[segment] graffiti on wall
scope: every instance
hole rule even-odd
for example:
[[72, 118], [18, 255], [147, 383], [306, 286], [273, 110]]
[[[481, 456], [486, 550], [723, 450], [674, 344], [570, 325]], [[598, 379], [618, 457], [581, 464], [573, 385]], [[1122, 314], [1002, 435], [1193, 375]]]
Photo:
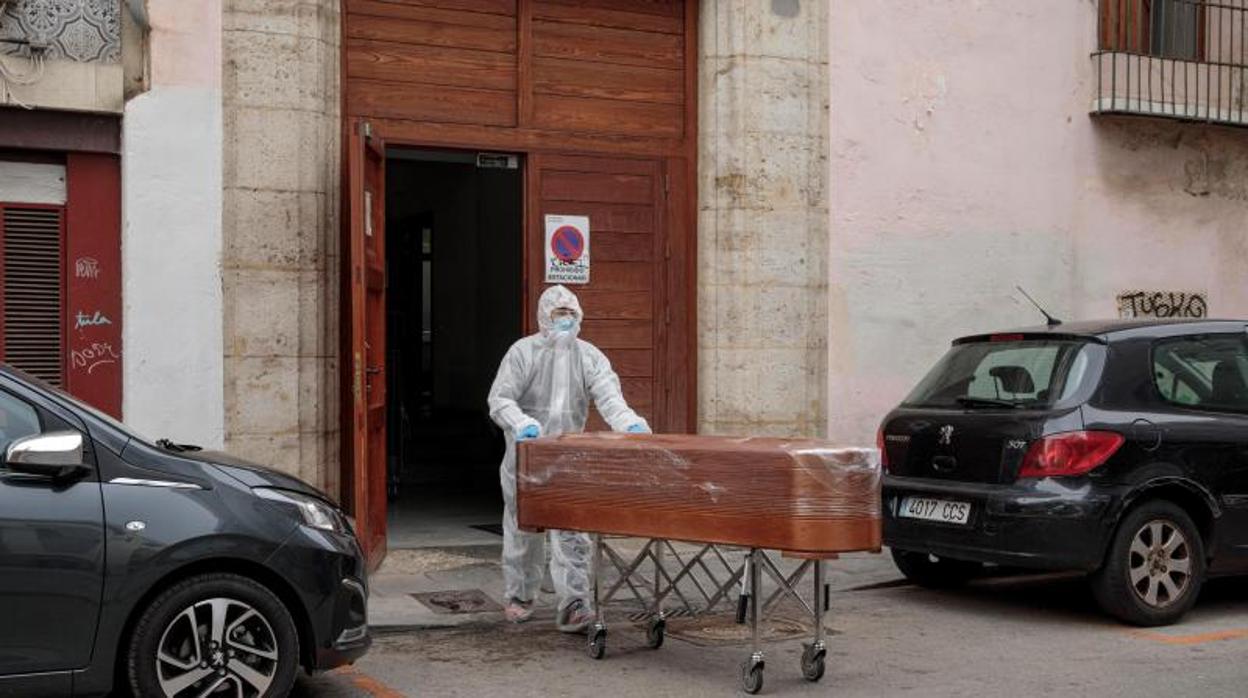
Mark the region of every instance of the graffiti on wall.
[[79, 257], [75, 263], [75, 276], [79, 278], [95, 280], [99, 278], [100, 272], [99, 264], [98, 260], [92, 257]]
[[73, 369], [84, 369], [89, 374], [93, 373], [98, 367], [117, 363], [121, 359], [120, 355], [110, 342], [93, 342], [90, 346], [72, 350], [70, 357]]
[[1204, 318], [1208, 316], [1208, 301], [1206, 293], [1186, 291], [1179, 292], [1171, 291], [1153, 291], [1135, 290], [1121, 293], [1117, 297], [1119, 316], [1123, 318], [1151, 317], [1162, 318]]

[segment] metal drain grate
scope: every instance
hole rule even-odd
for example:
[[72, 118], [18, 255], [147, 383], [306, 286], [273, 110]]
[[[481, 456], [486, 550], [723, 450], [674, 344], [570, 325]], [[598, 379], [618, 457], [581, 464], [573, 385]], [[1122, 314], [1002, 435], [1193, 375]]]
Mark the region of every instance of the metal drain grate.
[[417, 593], [410, 594], [413, 598], [424, 605], [432, 611], [441, 614], [466, 614], [492, 612], [499, 612], [503, 610], [500, 605], [479, 589]]

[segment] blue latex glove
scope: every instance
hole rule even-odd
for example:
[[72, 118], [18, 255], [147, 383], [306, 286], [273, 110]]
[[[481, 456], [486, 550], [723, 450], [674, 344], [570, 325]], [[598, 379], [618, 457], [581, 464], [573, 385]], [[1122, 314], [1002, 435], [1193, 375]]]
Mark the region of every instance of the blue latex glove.
[[540, 428], [536, 425], [528, 425], [521, 430], [517, 435], [516, 440], [518, 442], [538, 438], [540, 435]]
[[629, 433], [650, 433], [650, 430], [646, 428], [642, 423], [638, 423], [629, 426], [626, 430]]

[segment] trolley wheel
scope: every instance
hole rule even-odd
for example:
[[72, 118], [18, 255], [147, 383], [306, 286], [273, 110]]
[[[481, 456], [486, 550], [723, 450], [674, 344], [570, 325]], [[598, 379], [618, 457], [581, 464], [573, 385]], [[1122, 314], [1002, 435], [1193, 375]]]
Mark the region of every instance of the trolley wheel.
[[811, 645], [806, 645], [801, 658], [801, 666], [803, 677], [808, 681], [813, 682], [817, 682], [821, 680], [825, 673], [826, 667], [826, 650], [822, 648], [817, 649]]
[[749, 694], [757, 694], [762, 690], [764, 683], [764, 666], [761, 662], [747, 661], [742, 665], [742, 673], [741, 677], [742, 689]]
[[592, 659], [599, 660], [605, 656], [607, 631], [601, 628], [600, 629], [592, 630], [587, 647], [587, 653]]
[[653, 649], [658, 649], [662, 647], [665, 637], [665, 630], [666, 624], [663, 618], [658, 618], [651, 621], [647, 630], [647, 638], [648, 646]]

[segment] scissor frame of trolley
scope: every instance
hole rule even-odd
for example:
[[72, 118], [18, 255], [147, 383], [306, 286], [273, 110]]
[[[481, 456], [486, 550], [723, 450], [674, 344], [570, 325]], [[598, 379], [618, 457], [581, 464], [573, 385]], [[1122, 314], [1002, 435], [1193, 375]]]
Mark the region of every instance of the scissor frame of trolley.
[[[813, 619], [814, 633], [811, 643], [805, 643], [801, 659], [801, 673], [807, 681], [816, 682], [824, 676], [826, 652], [823, 621], [830, 601], [823, 568], [826, 560], [837, 558], [836, 554], [811, 555], [795, 553], [790, 556], [803, 559], [800, 565], [786, 577], [769, 553], [759, 548], [737, 548], [746, 552], [742, 564], [734, 567], [723, 554], [725, 546], [695, 542], [698, 551], [684, 558], [669, 539], [649, 539], [631, 559], [624, 557], [602, 533], [590, 533], [593, 550], [591, 571], [595, 620], [589, 630], [587, 652], [593, 659], [602, 659], [606, 652], [607, 630], [603, 607], [625, 589], [631, 592], [648, 614], [647, 644], [656, 650], [663, 645], [666, 629], [665, 603], [674, 596], [688, 613], [697, 613], [696, 608], [678, 585], [687, 579], [705, 604], [701, 611], [706, 614], [731, 597], [734, 587], [738, 588], [737, 622], [749, 621], [751, 636], [751, 654], [741, 667], [741, 686], [747, 693], [756, 694], [763, 688], [765, 657], [761, 646], [760, 625], [766, 613], [782, 598], [793, 598]], [[813, 606], [798, 594], [797, 587], [813, 568]], [[619, 573], [619, 579], [603, 592], [601, 572], [605, 560]], [[764, 572], [776, 582], [777, 587], [770, 596], [763, 598], [763, 576]], [[663, 555], [670, 555], [679, 567], [674, 574], [668, 573], [662, 562]], [[639, 573], [647, 561], [653, 562], [653, 580], [647, 580]], [[700, 569], [705, 579], [700, 581], [695, 574]], [[652, 593], [647, 597], [638, 586]]]

